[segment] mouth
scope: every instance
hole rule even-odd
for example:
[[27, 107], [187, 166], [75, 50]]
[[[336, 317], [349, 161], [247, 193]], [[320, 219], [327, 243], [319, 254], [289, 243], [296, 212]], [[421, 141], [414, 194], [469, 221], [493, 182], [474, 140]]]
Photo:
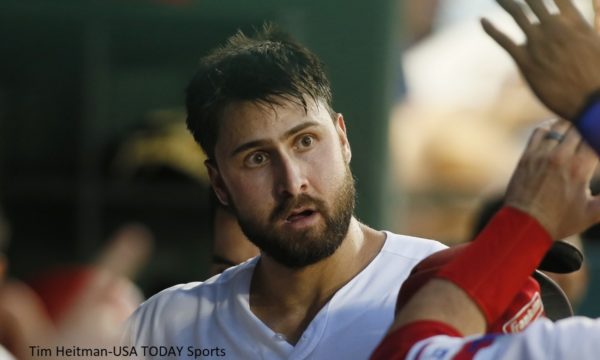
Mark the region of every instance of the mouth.
[[311, 209], [298, 209], [300, 210], [295, 210], [290, 213], [290, 215], [286, 218], [286, 222], [291, 223], [293, 223], [310, 217], [315, 214], [316, 214], [316, 211]]

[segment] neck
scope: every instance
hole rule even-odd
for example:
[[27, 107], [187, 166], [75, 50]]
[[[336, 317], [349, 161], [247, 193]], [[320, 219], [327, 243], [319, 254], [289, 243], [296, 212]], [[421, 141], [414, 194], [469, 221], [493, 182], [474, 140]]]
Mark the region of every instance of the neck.
[[263, 255], [253, 275], [250, 293], [250, 306], [253, 313], [275, 332], [282, 333], [290, 343], [295, 344], [313, 318], [335, 293], [368, 265], [379, 252], [384, 243], [385, 235], [370, 228], [360, 223], [353, 217], [346, 235], [340, 246], [333, 255], [314, 264], [302, 268], [292, 269], [286, 267]]

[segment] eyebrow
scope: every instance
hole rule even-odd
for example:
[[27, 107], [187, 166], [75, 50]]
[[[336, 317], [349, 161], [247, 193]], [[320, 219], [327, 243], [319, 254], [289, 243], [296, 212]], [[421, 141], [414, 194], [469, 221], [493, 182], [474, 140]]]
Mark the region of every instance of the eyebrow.
[[[268, 144], [271, 141], [260, 139], [245, 143], [239, 146], [233, 150], [231, 155], [232, 157], [240, 153], [253, 148]], [[321, 124], [315, 121], [307, 121], [292, 128], [286, 131], [281, 138], [286, 139], [298, 133], [307, 128], [315, 126], [320, 126]]]

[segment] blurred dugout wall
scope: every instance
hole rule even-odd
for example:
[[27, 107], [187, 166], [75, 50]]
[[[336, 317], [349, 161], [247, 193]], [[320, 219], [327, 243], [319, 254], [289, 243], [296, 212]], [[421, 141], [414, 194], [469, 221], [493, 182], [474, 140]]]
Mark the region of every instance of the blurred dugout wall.
[[334, 107], [345, 115], [353, 151], [353, 168], [359, 193], [358, 216], [374, 227], [385, 226], [387, 221], [384, 201], [387, 173], [387, 127], [388, 111], [398, 77], [394, 67], [396, 48], [395, 2], [389, 0], [337, 2], [316, 0], [304, 1], [96, 0], [3, 0], [0, 5], [0, 196], [13, 230], [9, 254], [13, 274], [21, 276], [49, 264], [89, 258], [116, 226], [128, 220], [138, 220], [148, 224], [157, 237], [156, 256], [141, 280], [146, 290], [177, 282], [202, 279], [208, 259], [207, 185], [170, 179], [163, 181], [116, 181], [111, 172], [110, 162], [116, 143], [147, 121], [147, 115], [163, 109], [182, 109], [184, 97], [183, 92], [200, 56], [240, 28], [247, 31], [267, 20], [274, 20], [322, 57], [333, 85]]

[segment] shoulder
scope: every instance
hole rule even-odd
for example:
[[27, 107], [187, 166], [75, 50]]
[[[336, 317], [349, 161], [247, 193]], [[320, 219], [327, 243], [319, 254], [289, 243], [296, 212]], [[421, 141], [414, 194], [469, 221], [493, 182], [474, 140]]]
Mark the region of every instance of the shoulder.
[[437, 241], [395, 234], [385, 231], [385, 242], [379, 253], [366, 269], [362, 271], [360, 279], [365, 279], [371, 289], [378, 284], [395, 298], [398, 290], [401, 284], [416, 264], [433, 253], [446, 248], [446, 246]]
[[437, 241], [433, 240], [397, 234], [387, 231], [383, 231], [386, 235], [386, 242], [382, 250], [382, 253], [386, 253], [391, 255], [419, 261], [433, 253], [447, 248], [447, 246]]
[[[204, 318], [210, 318], [218, 304], [230, 297], [236, 286], [243, 286], [245, 281], [249, 280], [255, 265], [255, 261], [250, 261], [229, 269], [203, 282], [195, 282], [173, 286], [158, 293], [150, 298], [138, 307], [128, 320], [126, 325], [125, 342], [133, 344], [147, 343], [147, 339], [157, 337], [159, 333], [169, 333], [185, 327]], [[189, 314], [196, 314], [194, 317]]]
[[166, 310], [173, 308], [179, 311], [182, 306], [185, 307], [195, 304], [204, 302], [213, 303], [218, 301], [220, 297], [225, 296], [230, 292], [234, 284], [241, 280], [254, 270], [255, 261], [250, 261], [226, 270], [223, 274], [216, 275], [203, 282], [194, 282], [176, 285], [162, 291], [153, 296], [141, 305], [136, 311], [136, 313], [154, 309]]

